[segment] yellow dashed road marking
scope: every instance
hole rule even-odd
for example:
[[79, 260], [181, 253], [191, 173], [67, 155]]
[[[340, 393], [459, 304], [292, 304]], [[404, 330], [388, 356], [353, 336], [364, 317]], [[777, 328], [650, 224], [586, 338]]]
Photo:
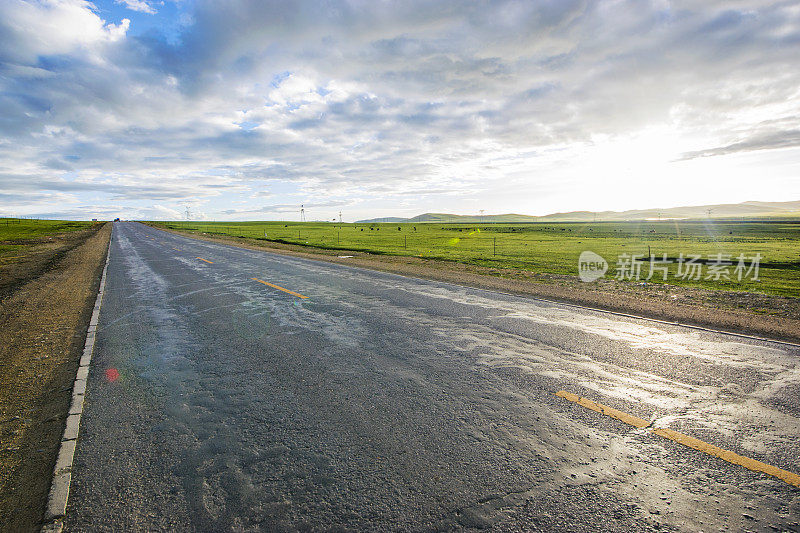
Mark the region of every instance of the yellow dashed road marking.
[[207, 263], [212, 264], [213, 264], [213, 261], [211, 261], [204, 259], [200, 257], [196, 257], [196, 259], [198, 259]]
[[638, 428], [645, 428], [650, 425], [650, 422], [645, 420], [612, 408], [597, 403], [590, 400], [565, 391], [558, 391], [556, 395], [578, 404], [582, 406], [621, 421]]
[[[800, 476], [793, 473], [735, 453], [715, 446], [700, 440], [666, 428], [649, 429], [650, 432], [678, 443], [756, 472], [764, 473], [780, 479], [789, 484], [800, 488]], [[651, 423], [645, 420], [565, 391], [558, 391], [556, 395], [587, 408], [641, 429], [648, 428]]]
[[302, 299], [307, 299], [308, 297], [287, 289], [271, 283], [261, 280], [257, 278], [250, 278], [253, 280], [266, 285], [282, 291], [290, 294]]

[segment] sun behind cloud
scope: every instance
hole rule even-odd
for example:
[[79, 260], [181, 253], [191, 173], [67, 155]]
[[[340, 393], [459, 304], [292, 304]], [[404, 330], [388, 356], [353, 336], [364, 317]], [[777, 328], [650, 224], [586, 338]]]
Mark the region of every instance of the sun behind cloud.
[[[790, 5], [749, 2], [741, 5], [620, 2], [498, 3], [416, 2], [392, 5], [306, 2], [185, 2], [49, 0], [0, 3], [0, 181], [5, 211], [70, 218], [111, 209], [129, 218], [156, 218], [182, 212], [187, 205], [211, 218], [281, 218], [283, 206], [306, 205], [331, 206], [324, 219], [344, 208], [353, 219], [429, 211], [546, 213], [559, 210], [623, 209], [684, 203], [689, 190], [695, 203], [782, 199], [800, 194], [797, 163], [800, 146], [800, 66], [795, 44], [800, 36], [800, 13]], [[258, 192], [272, 190], [269, 204]]]

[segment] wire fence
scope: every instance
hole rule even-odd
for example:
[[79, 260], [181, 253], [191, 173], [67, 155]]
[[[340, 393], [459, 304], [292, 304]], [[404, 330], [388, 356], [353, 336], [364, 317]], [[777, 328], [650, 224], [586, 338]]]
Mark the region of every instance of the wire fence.
[[513, 258], [516, 262], [537, 263], [531, 251], [538, 245], [522, 234], [502, 233], [495, 235], [482, 235], [480, 230], [471, 228], [447, 231], [452, 235], [431, 235], [431, 230], [386, 226], [336, 226], [329, 228], [310, 225], [247, 225], [208, 223], [177, 222], [166, 224], [170, 228], [216, 234], [333, 249], [360, 251], [382, 254], [430, 256], [459, 259]]
[[38, 219], [22, 219], [18, 218], [0, 217], [0, 225], [5, 225], [7, 226], [15, 224], [22, 224], [23, 221], [28, 222], [38, 222]]
[[[177, 221], [155, 224], [170, 228], [323, 248], [346, 255], [351, 251], [400, 256], [411, 256], [476, 264], [499, 269], [508, 267], [548, 274], [578, 274], [580, 255], [589, 250], [608, 262], [606, 277], [616, 277], [627, 262], [633, 265], [634, 258], [642, 265], [647, 279], [650, 265], [666, 264], [670, 274], [670, 282], [714, 289], [751, 290], [793, 296], [797, 295], [797, 229], [793, 226], [788, 229], [774, 225], [750, 227], [730, 225], [710, 236], [703, 225], [676, 226], [645, 224], [570, 225], [566, 224], [518, 225], [381, 224], [281, 223], [229, 223]], [[742, 254], [761, 257], [758, 281], [682, 280], [680, 274], [681, 258], [701, 257], [698, 263], [712, 262], [722, 253], [735, 258]]]

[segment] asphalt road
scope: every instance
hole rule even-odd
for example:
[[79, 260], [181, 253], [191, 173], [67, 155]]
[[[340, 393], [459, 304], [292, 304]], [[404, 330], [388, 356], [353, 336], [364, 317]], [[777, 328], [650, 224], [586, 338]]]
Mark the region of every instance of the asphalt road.
[[439, 530], [489, 528], [500, 531], [800, 530], [800, 489], [625, 424], [554, 395], [563, 389], [788, 471], [800, 473], [800, 348], [624, 317], [525, 298], [193, 240], [133, 223], [115, 224], [108, 275], [74, 469], [66, 526], [69, 531], [145, 531]]

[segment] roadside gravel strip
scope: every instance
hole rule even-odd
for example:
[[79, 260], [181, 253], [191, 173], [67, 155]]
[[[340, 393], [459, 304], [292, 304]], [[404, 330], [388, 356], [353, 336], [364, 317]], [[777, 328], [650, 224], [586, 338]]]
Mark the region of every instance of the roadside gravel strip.
[[[43, 532], [60, 532], [63, 528], [63, 518], [65, 514], [69, 492], [73, 459], [79, 430], [92, 354], [94, 349], [96, 331], [105, 287], [108, 264], [110, 257], [110, 239], [106, 259], [98, 292], [94, 306], [88, 330], [83, 353], [73, 386], [71, 403], [55, 467], [44, 518]], [[113, 225], [111, 238], [113, 240]]]

